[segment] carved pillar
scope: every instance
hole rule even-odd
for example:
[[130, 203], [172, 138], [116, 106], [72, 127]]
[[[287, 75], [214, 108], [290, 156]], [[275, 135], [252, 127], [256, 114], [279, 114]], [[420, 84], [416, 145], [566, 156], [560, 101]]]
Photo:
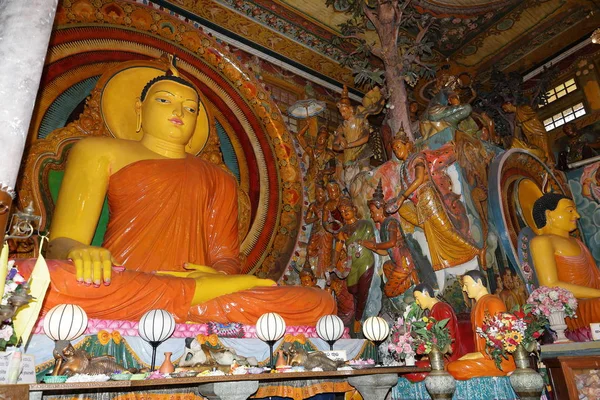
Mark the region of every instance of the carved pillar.
[[0, 72], [0, 140], [0, 186], [15, 187], [16, 180], [35, 102], [53, 23], [58, 0], [0, 0]]

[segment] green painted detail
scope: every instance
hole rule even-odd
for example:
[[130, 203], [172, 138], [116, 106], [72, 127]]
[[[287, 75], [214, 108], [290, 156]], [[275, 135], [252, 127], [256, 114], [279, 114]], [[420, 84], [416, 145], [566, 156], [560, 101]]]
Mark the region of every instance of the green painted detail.
[[79, 104], [85, 100], [97, 83], [99, 76], [95, 76], [86, 79], [73, 85], [67, 89], [56, 98], [48, 108], [40, 124], [40, 128], [38, 134], [38, 138], [44, 138], [55, 129], [62, 128], [69, 122], [68, 119]]
[[514, 24], [514, 20], [507, 18], [496, 25], [496, 28], [501, 31], [504, 31], [510, 29]]
[[240, 172], [238, 162], [235, 153], [234, 149], [230, 140], [222, 125], [217, 121], [216, 121], [215, 125], [220, 142], [220, 146], [223, 157], [224, 162], [227, 167], [235, 176], [238, 182], [240, 182]]

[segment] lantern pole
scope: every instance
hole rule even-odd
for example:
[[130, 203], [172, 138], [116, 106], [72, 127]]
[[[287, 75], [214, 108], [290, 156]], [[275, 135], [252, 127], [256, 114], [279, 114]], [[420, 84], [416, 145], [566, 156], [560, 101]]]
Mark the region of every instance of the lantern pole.
[[151, 367], [151, 371], [152, 373], [155, 369], [155, 363], [156, 359], [157, 347], [163, 342], [161, 341], [149, 341], [149, 343], [152, 347], [152, 352]]
[[270, 352], [270, 357], [269, 368], [273, 369], [275, 367], [274, 358], [274, 345], [276, 342], [276, 340], [270, 340], [266, 341], [269, 346]]

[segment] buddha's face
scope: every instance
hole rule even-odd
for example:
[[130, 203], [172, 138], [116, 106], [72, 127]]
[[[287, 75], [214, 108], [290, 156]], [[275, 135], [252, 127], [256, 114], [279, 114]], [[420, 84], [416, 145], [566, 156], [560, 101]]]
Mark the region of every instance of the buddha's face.
[[151, 86], [141, 106], [142, 126], [145, 134], [173, 143], [184, 145], [188, 143], [195, 130], [199, 104], [198, 103], [198, 96], [194, 89], [176, 82], [168, 80], [164, 80], [158, 82]]
[[462, 288], [463, 292], [465, 292], [469, 298], [475, 298], [476, 296], [479, 292], [481, 287], [481, 284], [478, 279], [478, 281], [474, 281], [470, 276], [466, 275], [462, 277]]
[[392, 144], [392, 150], [398, 159], [402, 160], [406, 160], [409, 154], [409, 148], [408, 144], [400, 140], [395, 140]]
[[570, 232], [577, 228], [577, 221], [580, 217], [576, 209], [573, 201], [569, 199], [561, 199], [558, 204], [556, 209], [552, 211], [550, 210], [546, 211], [547, 221], [547, 226], [548, 224], [553, 228], [559, 230]]
[[377, 207], [375, 204], [371, 203], [370, 205], [369, 203], [369, 207], [371, 218], [372, 220], [376, 222], [380, 222], [384, 220], [385, 217], [383, 207]]

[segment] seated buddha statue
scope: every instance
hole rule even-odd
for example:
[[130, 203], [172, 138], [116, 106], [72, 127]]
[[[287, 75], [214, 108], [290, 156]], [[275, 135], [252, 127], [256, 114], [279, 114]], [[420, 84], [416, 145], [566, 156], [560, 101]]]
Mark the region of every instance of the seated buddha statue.
[[571, 291], [578, 300], [577, 319], [566, 318], [569, 329], [588, 328], [590, 323], [600, 322], [600, 273], [590, 252], [581, 240], [570, 236], [570, 232], [574, 231], [577, 227], [577, 221], [580, 217], [573, 201], [564, 195], [553, 193], [547, 193], [535, 201], [533, 208], [533, 217], [538, 230], [538, 235], [531, 240], [530, 250], [538, 279], [540, 285], [551, 287], [560, 287]]
[[[237, 184], [233, 176], [217, 166], [186, 153], [186, 146], [194, 134], [200, 110], [204, 110], [199, 94], [192, 84], [176, 75], [157, 77], [148, 82], [135, 104], [136, 125], [142, 136], [140, 141], [101, 137], [91, 137], [80, 140], [70, 152], [51, 225], [51, 240], [48, 251], [51, 284], [44, 303], [44, 311], [60, 303], [80, 304], [90, 318], [135, 320], [151, 309], [162, 308], [172, 313], [177, 321], [209, 322], [253, 324], [264, 312], [277, 312], [291, 325], [314, 324], [320, 316], [336, 312], [335, 300], [321, 289], [296, 286], [278, 287], [274, 281], [242, 274], [239, 258]], [[109, 202], [110, 218], [102, 247], [90, 246], [105, 196]], [[25, 274], [33, 266], [22, 265]], [[124, 270], [113, 269], [114, 265], [123, 266]]]
[[483, 326], [484, 318], [488, 315], [492, 316], [498, 313], [507, 312], [506, 307], [503, 301], [496, 295], [489, 294], [487, 287], [487, 282], [484, 274], [477, 270], [467, 271], [462, 278], [462, 290], [466, 293], [468, 297], [477, 301], [471, 312], [471, 321], [473, 330], [476, 352], [466, 354], [458, 359], [451, 362], [446, 366], [448, 371], [456, 380], [465, 380], [478, 377], [503, 376], [516, 369], [514, 361], [511, 356], [509, 359], [502, 359], [501, 366], [501, 370], [497, 368], [495, 362], [486, 352], [486, 343], [485, 339], [477, 334], [477, 328]]

